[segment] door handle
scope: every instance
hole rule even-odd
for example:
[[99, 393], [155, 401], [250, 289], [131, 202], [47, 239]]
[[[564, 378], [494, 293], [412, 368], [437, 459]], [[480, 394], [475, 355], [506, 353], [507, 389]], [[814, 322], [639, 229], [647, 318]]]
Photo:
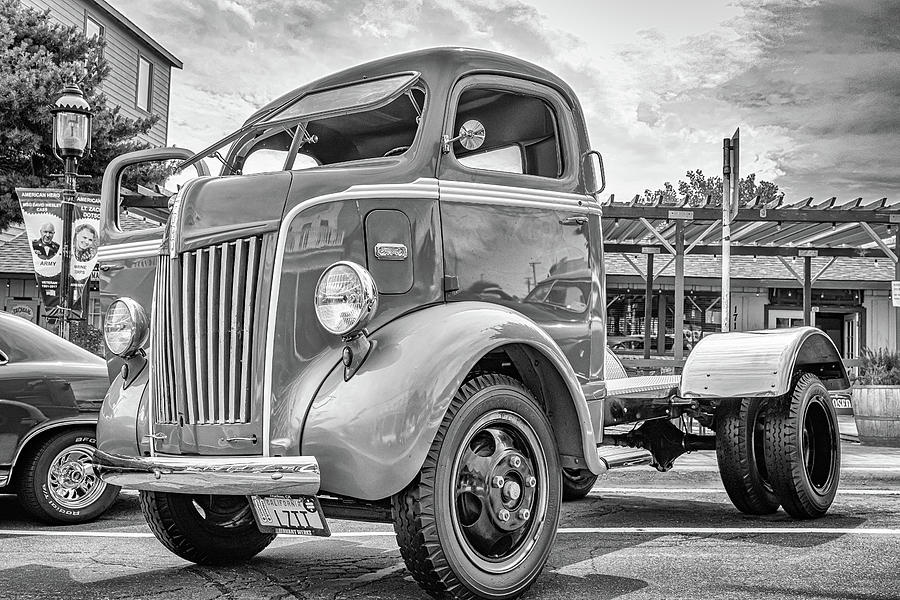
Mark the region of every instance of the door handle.
[[105, 272], [107, 271], [120, 270], [126, 268], [121, 264], [104, 264], [99, 266], [100, 270]]
[[588, 220], [588, 217], [584, 215], [575, 215], [564, 218], [559, 221], [560, 224], [566, 226], [574, 226], [586, 224]]

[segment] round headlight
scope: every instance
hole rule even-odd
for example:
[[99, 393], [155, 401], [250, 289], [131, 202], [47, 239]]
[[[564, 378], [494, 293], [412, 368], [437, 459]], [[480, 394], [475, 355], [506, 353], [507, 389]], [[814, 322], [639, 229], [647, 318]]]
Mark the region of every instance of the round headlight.
[[149, 332], [149, 322], [143, 307], [131, 298], [123, 297], [114, 301], [108, 309], [104, 323], [104, 336], [107, 346], [113, 354], [123, 357], [128, 357], [144, 345]]
[[378, 294], [374, 280], [371, 275], [364, 267], [349, 261], [340, 261], [328, 267], [317, 282], [315, 297], [315, 310], [320, 323], [330, 333], [343, 336], [361, 330], [370, 320], [377, 308]]

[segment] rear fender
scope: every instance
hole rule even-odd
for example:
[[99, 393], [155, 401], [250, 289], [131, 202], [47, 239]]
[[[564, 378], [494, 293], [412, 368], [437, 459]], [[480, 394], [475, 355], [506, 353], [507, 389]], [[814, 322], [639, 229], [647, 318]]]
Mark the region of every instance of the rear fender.
[[811, 327], [716, 334], [704, 337], [692, 350], [684, 367], [681, 380], [681, 396], [692, 398], [774, 397], [790, 392], [794, 374], [798, 371], [814, 373], [830, 391], [849, 389], [850, 382], [839, 353], [832, 340], [821, 330]]
[[369, 500], [383, 499], [403, 489], [418, 473], [453, 397], [479, 360], [493, 352], [504, 352], [521, 371], [533, 371], [522, 376], [545, 406], [563, 455], [572, 463], [599, 473], [601, 468], [597, 457], [589, 409], [575, 374], [556, 343], [533, 322], [516, 312], [499, 306], [476, 302], [457, 302], [418, 310], [381, 328], [370, 336], [374, 347], [352, 379], [345, 382], [341, 366], [332, 370], [318, 391], [305, 420], [300, 453], [315, 456], [320, 464], [322, 491]]

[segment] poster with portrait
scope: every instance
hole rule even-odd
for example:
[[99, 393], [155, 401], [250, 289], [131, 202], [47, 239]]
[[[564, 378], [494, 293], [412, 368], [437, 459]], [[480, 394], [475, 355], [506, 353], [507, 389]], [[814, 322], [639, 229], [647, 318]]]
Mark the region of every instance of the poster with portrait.
[[23, 216], [27, 236], [29, 241], [38, 287], [43, 305], [51, 312], [55, 312], [59, 302], [59, 277], [62, 267], [62, 255], [61, 250], [63, 231], [62, 210], [61, 205], [63, 189], [32, 189], [16, 188]]
[[[36, 189], [16, 188], [31, 249], [36, 278], [42, 301], [50, 317], [58, 316], [60, 300], [59, 282], [63, 263], [62, 242], [63, 234], [62, 201], [64, 191], [59, 189]], [[98, 195], [78, 193], [73, 206], [72, 236], [69, 243], [70, 255], [69, 276], [71, 293], [70, 318], [81, 318], [83, 292], [97, 261], [97, 253], [99, 246], [100, 202]]]
[[78, 193], [73, 212], [70, 271], [72, 295], [71, 307], [73, 311], [72, 318], [81, 318], [88, 307], [83, 306], [82, 300], [84, 291], [96, 264], [99, 246], [100, 216], [100, 199], [98, 195]]

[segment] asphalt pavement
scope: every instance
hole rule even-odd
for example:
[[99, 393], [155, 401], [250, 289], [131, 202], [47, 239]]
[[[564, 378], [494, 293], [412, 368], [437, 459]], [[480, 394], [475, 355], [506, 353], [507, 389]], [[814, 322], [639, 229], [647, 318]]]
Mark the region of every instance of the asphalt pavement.
[[[900, 599], [900, 449], [871, 447], [844, 441], [841, 487], [828, 516], [814, 521], [795, 521], [782, 511], [766, 517], [747, 517], [732, 507], [719, 480], [714, 453], [702, 452], [681, 456], [671, 472], [659, 473], [645, 466], [616, 469], [601, 477], [586, 500], [565, 504], [558, 535], [548, 565], [526, 598], [557, 599], [745, 598], [860, 599]], [[426, 598], [404, 568], [390, 525], [331, 521], [334, 537], [323, 539], [282, 536], [255, 559], [239, 567], [213, 568], [195, 566], [172, 555], [153, 538], [140, 513], [136, 493], [123, 493], [111, 511], [90, 525], [52, 528], [29, 521], [11, 496], [0, 496], [0, 598], [50, 599], [150, 598], [154, 599], [275, 598]]]

